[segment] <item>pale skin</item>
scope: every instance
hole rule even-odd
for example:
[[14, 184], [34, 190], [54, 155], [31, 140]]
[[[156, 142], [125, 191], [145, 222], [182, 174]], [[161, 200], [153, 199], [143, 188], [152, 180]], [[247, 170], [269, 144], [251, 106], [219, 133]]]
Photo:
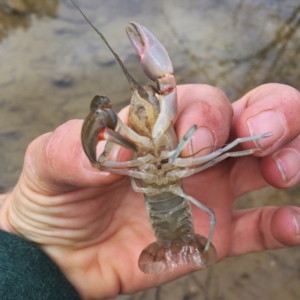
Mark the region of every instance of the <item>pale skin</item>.
[[[131, 293], [158, 285], [175, 279], [192, 271], [178, 268], [168, 276], [146, 275], [139, 270], [137, 263], [141, 251], [153, 241], [154, 237], [147, 218], [142, 194], [135, 193], [131, 188], [129, 178], [103, 173], [91, 167], [82, 150], [80, 138], [82, 120], [72, 120], [62, 125], [53, 132], [45, 134], [31, 143], [26, 153], [24, 167], [18, 183], [12, 193], [8, 194], [0, 211], [0, 228], [22, 236], [36, 243], [53, 259], [84, 299], [101, 299], [115, 296], [120, 293]], [[232, 205], [236, 198], [245, 193], [271, 185], [280, 188], [288, 188], [299, 182], [300, 176], [300, 93], [289, 86], [277, 84], [268, 84], [254, 89], [232, 105], [220, 90], [206, 85], [187, 85], [178, 87], [179, 112], [174, 124], [179, 138], [195, 123], [200, 129], [193, 139], [193, 147], [187, 147], [182, 155], [205, 148], [198, 156], [212, 150], [206, 147], [213, 145], [217, 148], [232, 139], [272, 131], [272, 137], [258, 141], [259, 145], [250, 142], [242, 145], [243, 150], [259, 146], [263, 149], [251, 156], [229, 159], [201, 173], [192, 176], [184, 180], [184, 186], [187, 193], [215, 211], [217, 222], [212, 241], [218, 251], [218, 261], [227, 257], [271, 249], [275, 249], [293, 246], [300, 244], [300, 208], [292, 206], [280, 207], [262, 207], [251, 209], [232, 211]], [[207, 215], [192, 205], [196, 232], [206, 236], [209, 230], [209, 220]], [[130, 159], [130, 151], [121, 149], [117, 160]], [[127, 117], [127, 108], [119, 114], [126, 123]]]

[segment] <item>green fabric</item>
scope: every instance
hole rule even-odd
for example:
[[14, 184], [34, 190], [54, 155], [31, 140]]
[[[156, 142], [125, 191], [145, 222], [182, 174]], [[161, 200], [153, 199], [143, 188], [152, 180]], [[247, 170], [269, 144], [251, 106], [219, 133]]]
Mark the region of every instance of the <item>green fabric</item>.
[[60, 270], [44, 252], [36, 246], [28, 241], [22, 238], [0, 230], [0, 299], [5, 300], [76, 300], [80, 298], [77, 292], [64, 276]]

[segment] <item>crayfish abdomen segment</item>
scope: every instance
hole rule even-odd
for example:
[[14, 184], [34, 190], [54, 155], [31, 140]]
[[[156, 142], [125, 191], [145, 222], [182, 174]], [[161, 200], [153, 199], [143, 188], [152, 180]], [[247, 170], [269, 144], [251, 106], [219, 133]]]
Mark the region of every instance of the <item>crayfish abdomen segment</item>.
[[193, 221], [189, 203], [186, 199], [171, 193], [162, 193], [161, 195], [152, 197], [145, 195], [146, 206], [148, 215], [157, 241], [151, 244], [146, 248], [142, 252], [139, 259], [139, 266], [142, 271], [146, 273], [157, 274], [166, 274], [172, 271], [179, 266], [189, 266], [193, 268], [203, 268], [214, 263], [217, 257], [216, 251], [212, 243], [208, 251], [205, 251], [205, 246], [207, 242], [206, 238], [194, 232]]

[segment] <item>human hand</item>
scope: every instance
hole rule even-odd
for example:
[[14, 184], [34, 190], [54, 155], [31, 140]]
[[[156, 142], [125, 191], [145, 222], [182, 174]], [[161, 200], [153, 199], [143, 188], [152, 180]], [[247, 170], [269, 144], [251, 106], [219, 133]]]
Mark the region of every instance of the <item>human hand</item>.
[[[169, 275], [145, 275], [139, 269], [137, 263], [141, 251], [153, 241], [154, 237], [147, 218], [142, 195], [133, 192], [128, 178], [102, 172], [91, 167], [82, 150], [80, 136], [82, 121], [74, 120], [64, 124], [51, 133], [46, 134], [33, 141], [27, 151], [23, 170], [18, 183], [12, 193], [8, 195], [0, 211], [0, 228], [23, 236], [27, 239], [37, 243], [57, 264], [84, 299], [98, 299], [112, 297], [120, 293], [131, 293], [167, 282], [190, 271], [179, 268]], [[204, 148], [203, 155], [213, 144], [219, 147], [232, 139], [271, 131], [273, 136], [258, 142], [263, 150], [251, 156], [228, 159], [205, 171], [184, 179], [183, 184], [187, 193], [215, 211], [217, 222], [212, 241], [218, 251], [218, 261], [230, 256], [296, 245], [300, 243], [299, 233], [300, 209], [296, 207], [267, 207], [244, 210], [232, 211], [232, 205], [235, 199], [244, 193], [264, 187], [270, 184], [279, 188], [287, 188], [299, 182], [300, 159], [299, 155], [300, 147], [299, 135], [300, 131], [300, 93], [290, 87], [277, 84], [268, 84], [255, 89], [233, 104], [234, 114], [232, 118], [232, 107], [223, 93], [216, 89], [205, 85], [178, 86], [179, 110], [175, 125], [179, 138], [194, 124], [209, 129], [213, 137], [207, 135], [208, 130], [199, 130], [193, 139], [193, 148], [185, 149], [183, 155], [189, 155]], [[196, 233], [207, 236], [209, 229], [209, 217], [192, 205]], [[120, 149], [118, 160], [130, 159], [130, 151]], [[244, 149], [255, 148], [254, 142], [241, 144]], [[123, 120], [127, 121], [127, 109], [120, 112]], [[271, 111], [277, 111], [277, 116]], [[265, 112], [264, 116], [258, 112]]]

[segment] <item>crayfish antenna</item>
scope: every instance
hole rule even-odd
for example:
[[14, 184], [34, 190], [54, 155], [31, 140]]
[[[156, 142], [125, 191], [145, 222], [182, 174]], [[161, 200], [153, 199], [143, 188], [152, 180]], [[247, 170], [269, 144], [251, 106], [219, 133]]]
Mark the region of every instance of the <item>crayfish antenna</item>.
[[120, 58], [111, 47], [104, 36], [103, 35], [92, 23], [73, 0], [71, 0], [74, 6], [75, 6], [85, 19], [91, 26], [101, 38], [102, 40], [106, 45], [114, 56], [121, 67], [128, 81], [132, 92], [137, 91], [140, 96], [144, 99], [148, 100], [149, 101], [148, 97], [149, 98], [148, 94], [143, 87], [141, 87], [129, 73], [125, 67], [123, 63]]

